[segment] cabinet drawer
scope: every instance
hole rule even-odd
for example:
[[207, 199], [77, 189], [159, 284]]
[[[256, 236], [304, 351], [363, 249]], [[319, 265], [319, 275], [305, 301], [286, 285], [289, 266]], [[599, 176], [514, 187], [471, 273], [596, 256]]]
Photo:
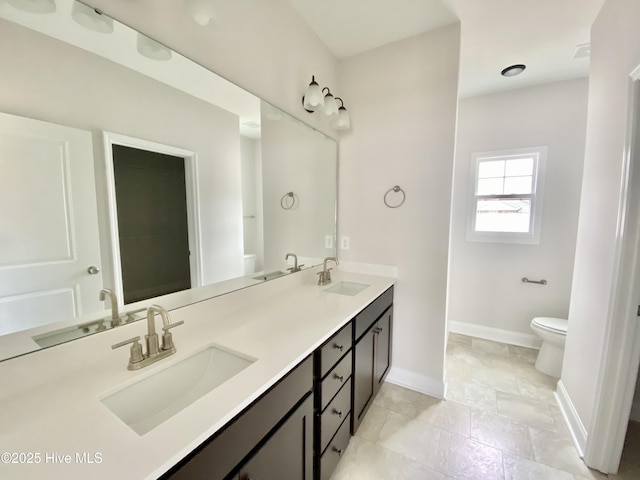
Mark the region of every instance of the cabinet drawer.
[[321, 370], [320, 374], [321, 378], [325, 376], [327, 372], [329, 372], [342, 356], [347, 353], [351, 346], [352, 340], [352, 324], [350, 322], [338, 332], [328, 341], [322, 346], [320, 351], [321, 365]]
[[349, 424], [350, 426], [350, 419], [348, 415], [347, 418], [342, 424], [338, 431], [332, 440], [330, 441], [328, 446], [321, 458], [320, 465], [321, 470], [320, 475], [320, 480], [328, 480], [331, 476], [337, 464], [348, 445], [350, 437]]
[[332, 438], [343, 421], [349, 413], [351, 405], [351, 379], [344, 384], [339, 392], [333, 399], [321, 415], [321, 446], [320, 451], [324, 451], [331, 438]]
[[393, 287], [391, 287], [381, 295], [355, 317], [355, 333], [354, 337], [357, 341], [367, 330], [383, 313], [393, 302]]
[[352, 370], [352, 355], [350, 351], [324, 379], [321, 384], [321, 410], [323, 411], [331, 400], [340, 389], [348, 380], [351, 376]]

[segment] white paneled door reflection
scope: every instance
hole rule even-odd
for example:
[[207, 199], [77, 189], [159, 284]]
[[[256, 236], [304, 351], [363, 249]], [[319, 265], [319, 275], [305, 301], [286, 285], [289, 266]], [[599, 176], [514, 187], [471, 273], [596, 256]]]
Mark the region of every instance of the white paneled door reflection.
[[92, 139], [90, 132], [26, 118], [0, 113], [0, 335], [72, 318], [78, 314], [101, 309], [98, 294], [102, 286], [102, 275], [89, 275], [88, 266], [100, 266], [100, 254], [94, 173]]

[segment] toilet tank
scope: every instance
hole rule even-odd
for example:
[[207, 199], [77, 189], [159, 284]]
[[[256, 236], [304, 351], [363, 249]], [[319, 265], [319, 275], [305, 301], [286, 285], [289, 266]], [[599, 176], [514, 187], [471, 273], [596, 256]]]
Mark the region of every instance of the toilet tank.
[[255, 272], [256, 264], [256, 254], [245, 254], [244, 257], [244, 274], [246, 275], [251, 274]]

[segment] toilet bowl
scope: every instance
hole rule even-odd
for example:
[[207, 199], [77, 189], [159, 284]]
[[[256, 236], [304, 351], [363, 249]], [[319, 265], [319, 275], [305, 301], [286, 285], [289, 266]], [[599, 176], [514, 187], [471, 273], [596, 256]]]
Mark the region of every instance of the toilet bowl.
[[256, 254], [245, 254], [244, 257], [244, 274], [246, 275], [251, 274], [255, 272], [256, 264]]
[[548, 317], [537, 317], [532, 320], [530, 325], [532, 330], [541, 338], [543, 342], [536, 361], [535, 367], [538, 371], [556, 378], [560, 378], [561, 374], [562, 368], [568, 321], [564, 319]]

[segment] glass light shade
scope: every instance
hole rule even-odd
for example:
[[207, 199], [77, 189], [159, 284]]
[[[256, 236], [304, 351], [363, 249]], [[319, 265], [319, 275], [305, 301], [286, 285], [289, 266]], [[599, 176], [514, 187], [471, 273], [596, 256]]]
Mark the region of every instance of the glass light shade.
[[324, 97], [324, 112], [327, 116], [331, 117], [335, 117], [339, 114], [338, 106], [337, 102], [334, 97], [331, 93], [327, 93]]
[[8, 0], [9, 4], [18, 9], [31, 13], [36, 13], [41, 14], [48, 13], [52, 13], [56, 11], [56, 5], [55, 0]]
[[324, 104], [324, 98], [322, 90], [318, 84], [315, 80], [315, 77], [312, 77], [312, 81], [307, 88], [307, 89], [303, 98], [303, 104], [305, 109], [309, 111], [315, 111], [323, 108]]
[[195, 22], [204, 27], [213, 21], [215, 22], [217, 19], [216, 13], [214, 5], [214, 0], [187, 0], [186, 7], [187, 11], [191, 16]]
[[137, 33], [137, 50], [141, 55], [154, 60], [160, 60], [165, 61], [170, 59], [172, 55], [171, 50], [165, 46], [151, 39], [140, 33]]
[[350, 118], [348, 113], [345, 107], [341, 106], [338, 112], [338, 116], [334, 124], [334, 128], [337, 130], [345, 130], [349, 129], [351, 125], [350, 122]]
[[75, 0], [72, 7], [71, 17], [79, 24], [88, 29], [101, 33], [112, 33], [114, 29], [113, 23], [113, 19], [98, 12], [94, 9]]

